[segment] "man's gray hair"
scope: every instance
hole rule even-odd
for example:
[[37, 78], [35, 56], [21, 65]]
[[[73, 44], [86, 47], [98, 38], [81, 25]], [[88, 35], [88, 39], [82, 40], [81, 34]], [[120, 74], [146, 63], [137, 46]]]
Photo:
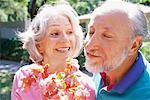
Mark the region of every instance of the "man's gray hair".
[[31, 23], [31, 24], [28, 29], [24, 32], [23, 33], [19, 33], [18, 36], [22, 41], [23, 42], [23, 46], [28, 52], [30, 56], [30, 58], [33, 62], [37, 62], [37, 63], [42, 61], [43, 59], [43, 57], [39, 52], [36, 46], [37, 42], [38, 43], [45, 37], [47, 29], [48, 29], [49, 21], [50, 20], [56, 20], [55, 17], [57, 14], [62, 15], [68, 18], [73, 28], [73, 30], [75, 34], [76, 40], [75, 51], [73, 53], [72, 57], [76, 57], [79, 54], [82, 47], [83, 35], [83, 33], [79, 24], [78, 16], [74, 9], [69, 5], [65, 3], [61, 3], [63, 4], [58, 4], [54, 6], [46, 5], [42, 6], [39, 10], [37, 15], [35, 17]]
[[131, 26], [133, 30], [135, 36], [138, 35], [145, 37], [146, 36], [149, 34], [148, 31], [148, 21], [143, 12], [138, 5], [123, 1], [119, 0], [107, 0], [104, 4], [96, 9], [95, 10], [93, 13], [93, 17], [99, 14], [110, 13], [112, 13], [116, 11], [116, 10], [124, 12], [128, 17], [129, 21], [130, 19]]

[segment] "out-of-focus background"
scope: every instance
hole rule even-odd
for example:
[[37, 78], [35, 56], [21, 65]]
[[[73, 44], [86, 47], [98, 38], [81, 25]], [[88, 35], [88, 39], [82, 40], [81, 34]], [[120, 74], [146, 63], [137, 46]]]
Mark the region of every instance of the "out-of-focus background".
[[[0, 100], [10, 100], [11, 87], [13, 79], [13, 77], [16, 71], [23, 65], [31, 63], [28, 53], [24, 50], [22, 48], [22, 44], [18, 39], [16, 36], [16, 32], [21, 31], [21, 32], [25, 30], [28, 26], [30, 22], [34, 17], [36, 14], [39, 7], [46, 3], [53, 4], [54, 4], [60, 0], [0, 0]], [[86, 36], [88, 21], [89, 23], [89, 18], [90, 14], [96, 7], [101, 5], [105, 0], [67, 0], [77, 12], [79, 15], [80, 23], [83, 28], [83, 30]], [[125, 0], [125, 1], [139, 4], [139, 5], [147, 17], [149, 21], [150, 22], [150, 0]], [[143, 44], [141, 50], [144, 54], [145, 55], [147, 60], [150, 62], [150, 37], [146, 37]], [[91, 75], [91, 73], [89, 73], [85, 70], [84, 66], [84, 62], [85, 60], [83, 52], [82, 52], [78, 58], [79, 62], [81, 66], [80, 70]], [[149, 30], [150, 28], [150, 23], [149, 24]]]

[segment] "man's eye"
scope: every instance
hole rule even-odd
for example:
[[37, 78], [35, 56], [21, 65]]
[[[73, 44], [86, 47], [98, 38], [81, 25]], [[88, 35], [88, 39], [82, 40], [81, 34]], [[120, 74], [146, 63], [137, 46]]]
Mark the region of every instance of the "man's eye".
[[91, 37], [94, 33], [95, 32], [89, 32], [89, 34]]
[[103, 37], [108, 38], [112, 38], [112, 36], [111, 35], [103, 34]]

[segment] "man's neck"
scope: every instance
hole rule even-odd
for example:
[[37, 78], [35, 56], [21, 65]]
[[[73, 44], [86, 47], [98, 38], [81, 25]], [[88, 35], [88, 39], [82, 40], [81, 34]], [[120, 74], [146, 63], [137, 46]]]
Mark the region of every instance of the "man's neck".
[[136, 59], [138, 55], [138, 52], [132, 55], [127, 57], [123, 63], [122, 62], [121, 66], [118, 67], [112, 71], [107, 73], [110, 79], [111, 80], [109, 84], [111, 85], [114, 84], [118, 83], [124, 76], [129, 70], [132, 66]]

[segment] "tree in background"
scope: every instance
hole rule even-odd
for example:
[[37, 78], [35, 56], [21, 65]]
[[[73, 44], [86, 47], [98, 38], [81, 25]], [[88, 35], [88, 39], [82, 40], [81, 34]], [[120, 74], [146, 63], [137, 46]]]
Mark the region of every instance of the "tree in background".
[[[45, 4], [47, 0], [30, 0], [28, 3], [28, 12], [30, 16], [31, 19], [33, 19], [37, 13], [37, 12], [39, 8], [40, 7]], [[52, 1], [54, 1], [52, 0], [50, 0]], [[55, 1], [57, 0], [54, 0]]]
[[[76, 10], [79, 15], [83, 15], [84, 14], [89, 13], [94, 10], [95, 7], [98, 6], [98, 2], [103, 1], [101, 0], [65, 0], [68, 1], [71, 5], [75, 10]], [[39, 8], [40, 7], [45, 4], [51, 4], [51, 5], [55, 4], [60, 1], [63, 1], [61, 0], [31, 0], [29, 1], [28, 10], [29, 14], [31, 19], [33, 19], [35, 15], [36, 15]]]
[[[39, 8], [40, 7], [44, 4], [50, 4], [52, 5], [56, 3], [61, 0], [1, 0], [0, 3], [0, 22], [15, 21], [23, 21], [29, 19], [33, 19], [35, 15], [36, 15]], [[71, 5], [75, 10], [76, 10], [79, 15], [81, 15], [85, 14], [90, 13], [98, 6], [102, 4], [104, 0], [65, 0], [68, 1]], [[2, 39], [0, 45], [3, 44], [8, 43], [5, 45], [10, 45], [10, 49], [4, 48], [3, 47], [5, 53], [2, 53], [2, 49], [1, 51], [0, 53], [1, 53], [5, 56], [9, 55], [9, 57], [13, 60], [17, 60], [12, 58], [17, 58], [18, 60], [23, 59], [21, 60], [28, 61], [28, 59], [27, 55], [24, 55], [27, 53], [21, 53], [25, 51], [23, 51], [19, 53], [20, 47], [21, 49], [21, 45], [16, 38], [12, 40], [11, 39], [9, 43], [8, 40], [4, 40], [2, 43]], [[150, 0], [125, 0], [127, 1], [136, 3], [140, 3], [144, 4], [148, 6], [150, 6]], [[84, 66], [84, 62], [85, 60], [83, 52], [82, 52], [78, 58], [80, 66]], [[11, 45], [10, 44], [15, 42], [15, 43], [18, 47], [15, 48]], [[9, 50], [13, 51], [15, 52], [10, 52]], [[17, 50], [17, 54], [16, 52]], [[12, 54], [12, 57], [11, 56]], [[19, 58], [20, 56], [20, 59]]]
[[[0, 3], [0, 22], [15, 21], [23, 21], [27, 19], [28, 18], [29, 18], [33, 19], [34, 17], [37, 13], [38, 8], [44, 4], [47, 3], [51, 4], [55, 4], [57, 2], [61, 0], [1, 0]], [[104, 0], [65, 0], [68, 1], [77, 12], [80, 16], [81, 15], [89, 13], [94, 10], [97, 6], [102, 4]], [[150, 0], [125, 0], [127, 1], [135, 3], [140, 3], [145, 5], [150, 6]]]
[[143, 4], [149, 6], [150, 6], [150, 0], [126, 0], [130, 2]]
[[15, 21], [22, 21], [27, 19], [28, 14], [27, 9], [28, 1], [26, 0], [1, 0], [0, 3], [0, 22]]

